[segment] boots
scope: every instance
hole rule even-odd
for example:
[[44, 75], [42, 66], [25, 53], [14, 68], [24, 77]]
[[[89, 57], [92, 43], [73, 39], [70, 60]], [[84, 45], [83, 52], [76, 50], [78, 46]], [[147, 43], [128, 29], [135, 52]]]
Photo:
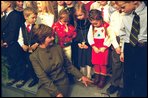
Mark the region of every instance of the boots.
[[86, 66], [87, 76], [90, 80], [91, 78], [91, 67], [90, 66]]
[[97, 86], [99, 87], [97, 88], [103, 88], [105, 86], [106, 82], [106, 76], [102, 75], [101, 74], [100, 81]]
[[95, 78], [93, 82], [94, 82], [95, 86], [96, 85], [100, 82], [100, 74], [95, 74]]

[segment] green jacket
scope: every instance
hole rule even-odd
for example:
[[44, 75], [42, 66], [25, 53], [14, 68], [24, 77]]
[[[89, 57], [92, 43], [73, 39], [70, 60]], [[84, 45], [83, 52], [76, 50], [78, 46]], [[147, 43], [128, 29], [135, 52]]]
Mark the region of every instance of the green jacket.
[[54, 45], [50, 47], [44, 49], [39, 47], [30, 55], [30, 59], [31, 61], [36, 74], [39, 79], [39, 89], [41, 88], [45, 88], [49, 91], [47, 91], [51, 96], [55, 96], [60, 92], [58, 88], [60, 86], [65, 86], [69, 85], [67, 74], [66, 74], [67, 72], [72, 74], [78, 78], [81, 78], [82, 76], [82, 75], [72, 64], [67, 58], [64, 53], [61, 47], [57, 45]]

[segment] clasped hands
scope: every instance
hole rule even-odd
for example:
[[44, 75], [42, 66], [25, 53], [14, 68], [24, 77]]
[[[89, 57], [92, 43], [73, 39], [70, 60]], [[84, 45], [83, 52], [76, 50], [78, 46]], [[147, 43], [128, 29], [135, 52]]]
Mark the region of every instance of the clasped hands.
[[87, 49], [88, 47], [83, 41], [82, 43], [78, 43], [79, 48], [83, 49]]
[[95, 52], [95, 53], [104, 52], [105, 52], [106, 48], [104, 47], [98, 48], [95, 46], [92, 47]]
[[31, 53], [37, 48], [38, 44], [39, 43], [36, 43], [31, 46], [24, 45], [22, 46], [23, 50], [27, 52], [27, 50], [30, 54]]

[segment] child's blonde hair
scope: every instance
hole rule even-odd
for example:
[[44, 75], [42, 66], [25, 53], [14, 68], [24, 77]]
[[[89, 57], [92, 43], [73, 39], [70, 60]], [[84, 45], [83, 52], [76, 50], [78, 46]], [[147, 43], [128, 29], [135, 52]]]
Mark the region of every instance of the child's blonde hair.
[[[82, 3], [78, 3], [74, 5], [76, 6], [74, 8], [76, 9], [74, 10], [76, 14], [76, 11], [82, 11], [80, 12], [84, 13], [86, 19], [88, 17], [88, 13], [86, 9], [84, 4]], [[75, 16], [75, 18], [74, 25], [77, 26], [76, 20], [77, 20]]]
[[26, 8], [25, 8], [23, 12], [24, 16], [24, 17], [28, 17], [32, 14], [38, 15], [37, 14], [37, 12], [34, 8], [28, 7]]

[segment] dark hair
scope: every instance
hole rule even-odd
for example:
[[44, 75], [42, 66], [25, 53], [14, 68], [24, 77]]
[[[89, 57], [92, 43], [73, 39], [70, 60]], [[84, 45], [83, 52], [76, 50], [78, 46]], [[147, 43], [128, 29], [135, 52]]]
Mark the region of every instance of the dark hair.
[[93, 9], [89, 11], [89, 16], [88, 16], [90, 21], [93, 20], [103, 20], [102, 13], [102, 12], [96, 9]]
[[33, 31], [34, 33], [37, 38], [39, 44], [41, 44], [45, 42], [45, 40], [48, 36], [51, 37], [53, 36], [52, 28], [46, 25], [42, 24], [36, 24], [35, 26], [34, 24]]

